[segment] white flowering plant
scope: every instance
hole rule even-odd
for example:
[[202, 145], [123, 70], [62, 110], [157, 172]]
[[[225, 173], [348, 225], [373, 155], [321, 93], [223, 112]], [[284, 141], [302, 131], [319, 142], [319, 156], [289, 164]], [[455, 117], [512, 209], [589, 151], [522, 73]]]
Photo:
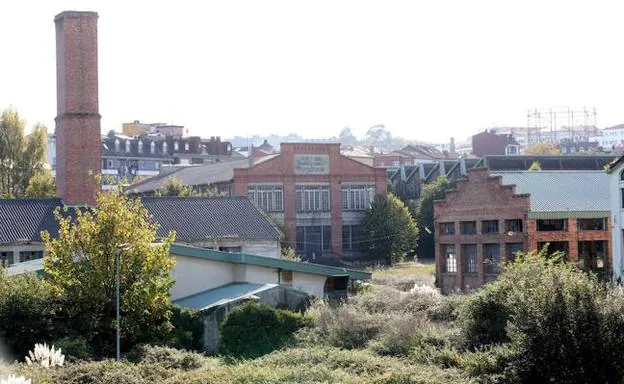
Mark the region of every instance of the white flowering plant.
[[30, 384], [32, 383], [31, 379], [28, 379], [23, 376], [21, 376], [9, 375], [7, 379], [0, 380], [0, 384]]
[[61, 348], [55, 349], [53, 345], [49, 346], [45, 343], [41, 344], [37, 343], [33, 351], [29, 351], [29, 356], [24, 357], [28, 365], [40, 365], [41, 367], [48, 368], [58, 366], [63, 366], [65, 357], [61, 352]]

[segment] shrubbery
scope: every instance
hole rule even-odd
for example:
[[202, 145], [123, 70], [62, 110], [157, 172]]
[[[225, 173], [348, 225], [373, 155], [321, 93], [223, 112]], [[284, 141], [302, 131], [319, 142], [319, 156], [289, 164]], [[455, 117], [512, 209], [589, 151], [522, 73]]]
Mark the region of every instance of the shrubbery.
[[137, 363], [150, 364], [157, 364], [162, 367], [169, 369], [193, 370], [201, 368], [205, 365], [215, 365], [213, 360], [207, 358], [201, 354], [178, 349], [160, 346], [141, 345], [134, 348], [128, 355], [129, 360]]
[[248, 302], [241, 305], [232, 311], [221, 325], [221, 334], [220, 345], [222, 353], [235, 357], [251, 358], [263, 355], [277, 349], [297, 330], [307, 324], [307, 318], [300, 314], [286, 310], [272, 308], [265, 305], [252, 302]]

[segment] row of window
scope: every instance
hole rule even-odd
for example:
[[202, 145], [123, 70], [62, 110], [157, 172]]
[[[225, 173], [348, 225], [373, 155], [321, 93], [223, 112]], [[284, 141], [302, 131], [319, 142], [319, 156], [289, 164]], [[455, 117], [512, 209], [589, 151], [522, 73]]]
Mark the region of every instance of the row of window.
[[[151, 141], [149, 146], [147, 149], [144, 145], [144, 143], [141, 139], [137, 142], [138, 148], [138, 152], [156, 153], [156, 141]], [[121, 144], [119, 139], [116, 139], [114, 145], [115, 143], [115, 152], [121, 152]], [[126, 139], [125, 144], [125, 152], [131, 152], [131, 141]], [[166, 141], [164, 141], [162, 147], [162, 152], [167, 154], [168, 150], [168, 145]], [[179, 142], [175, 140], [174, 145], [174, 151], [179, 151]], [[185, 141], [184, 146], [185, 151], [189, 151], [189, 143]]]
[[[536, 227], [537, 231], [568, 231], [568, 219], [541, 219], [536, 221]], [[581, 231], [594, 230], [605, 230], [606, 226], [606, 218], [598, 218], [596, 219], [577, 219], [577, 229]], [[481, 233], [486, 234], [499, 233], [499, 220], [485, 220], [481, 222]], [[460, 234], [465, 235], [472, 235], [477, 234], [476, 221], [463, 221], [459, 223]], [[511, 220], [505, 220], [505, 232], [523, 232], [523, 221], [520, 219], [515, 219]], [[445, 222], [440, 224], [440, 233], [443, 235], [454, 235], [456, 226], [454, 222]]]
[[[310, 258], [331, 252], [331, 226], [296, 226], [296, 252]], [[364, 249], [368, 240], [361, 225], [342, 225], [342, 251], [360, 251]]]
[[43, 251], [20, 251], [17, 261], [14, 257], [14, 251], [0, 251], [0, 263], [5, 266], [13, 265], [18, 262], [24, 262], [32, 260], [39, 259], [43, 258]]
[[[296, 212], [331, 211], [331, 202], [329, 185], [296, 185]], [[267, 212], [281, 212], [284, 210], [283, 195], [283, 185], [248, 185], [248, 197], [255, 202], [257, 206]], [[342, 205], [342, 209], [346, 211], [356, 211], [368, 209], [374, 197], [374, 187], [363, 185], [343, 185], [341, 191]]]
[[[484, 220], [481, 224], [481, 230], [482, 234], [499, 233], [499, 220]], [[476, 221], [459, 221], [460, 234], [465, 235], [477, 234], [477, 228]], [[520, 219], [513, 219], [511, 220], [505, 220], [505, 232], [523, 232], [523, 221]], [[456, 226], [454, 222], [445, 222], [440, 224], [440, 233], [443, 235], [454, 235]]]
[[[500, 255], [500, 244], [483, 244], [482, 247], [484, 273], [489, 274], [499, 273], [501, 260]], [[463, 273], [478, 273], [477, 252], [477, 244], [461, 244], [461, 253], [463, 269]], [[445, 261], [444, 271], [448, 273], [456, 273], [458, 268], [458, 262], [455, 244], [441, 244], [441, 251]], [[512, 261], [516, 253], [523, 250], [522, 243], [506, 243], [506, 261]]]

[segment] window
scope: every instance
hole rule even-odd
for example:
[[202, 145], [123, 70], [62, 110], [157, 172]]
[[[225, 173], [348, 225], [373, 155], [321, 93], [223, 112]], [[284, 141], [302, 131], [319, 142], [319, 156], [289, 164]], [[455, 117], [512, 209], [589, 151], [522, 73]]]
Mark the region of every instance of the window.
[[364, 234], [364, 230], [363, 226], [359, 225], [342, 225], [342, 251], [356, 251], [364, 249], [366, 246], [366, 237]]
[[143, 152], [143, 143], [140, 139], [138, 142], [138, 151], [139, 153]]
[[359, 185], [343, 185], [341, 190], [342, 200], [342, 210], [365, 210], [369, 208], [374, 196], [374, 190], [373, 186]]
[[624, 180], [624, 169], [620, 174], [620, 178], [623, 182]]
[[120, 152], [120, 143], [119, 139], [115, 139], [114, 146], [115, 148], [115, 152]]
[[296, 226], [296, 241], [297, 253], [303, 255], [309, 259], [314, 259], [323, 256], [323, 254], [329, 254], [331, 250], [331, 226]]
[[477, 266], [477, 251], [476, 244], [463, 244], [461, 247], [461, 254], [463, 262], [464, 269], [464, 273], [478, 273]]
[[43, 251], [20, 251], [19, 254], [19, 261], [22, 262], [39, 259], [43, 258]]
[[13, 255], [14, 255], [13, 251], [4, 251], [0, 252], [0, 262], [2, 266], [9, 266], [13, 264], [14, 262]]
[[506, 262], [513, 262], [515, 259], [516, 254], [523, 251], [523, 244], [521, 243], [507, 243], [506, 246]]
[[482, 222], [482, 232], [483, 234], [490, 233], [499, 233], [498, 222], [497, 220], [487, 220]]
[[329, 186], [309, 185], [296, 185], [296, 206], [297, 212], [322, 211], [330, 211], [330, 193]]
[[500, 272], [500, 244], [483, 244], [484, 269], [486, 274], [494, 274]]
[[537, 220], [537, 231], [567, 231], [567, 219], [546, 219], [544, 220]]
[[131, 142], [130, 140], [126, 140], [125, 143], [125, 150], [126, 152], [130, 152], [131, 150]]
[[578, 241], [579, 264], [580, 268], [587, 271], [603, 272], [606, 268], [606, 261], [607, 259], [606, 254], [608, 246], [607, 241]]
[[538, 242], [538, 250], [540, 250], [545, 247], [547, 246], [547, 255], [551, 255], [556, 252], [560, 252], [565, 254], [567, 260], [567, 256], [569, 253], [569, 245], [567, 241], [554, 241], [550, 242]]
[[162, 148], [163, 152], [163, 153], [167, 153], [168, 149], [168, 146], [166, 141], [164, 142], [163, 143], [163, 147], [162, 145], [163, 149]]
[[455, 223], [453, 222], [448, 222], [444, 223], [440, 223], [440, 234], [443, 235], [454, 235], [455, 233]]
[[155, 153], [156, 151], [156, 143], [152, 141], [150, 144], [150, 151], [151, 153]]
[[242, 247], [240, 246], [229, 246], [231, 247], [223, 246], [219, 246], [218, 249], [220, 251], [230, 253], [241, 253], [242, 251]]
[[457, 263], [454, 245], [441, 245], [442, 249], [442, 254], [444, 255], [445, 263], [445, 272], [450, 273], [457, 273]]
[[577, 224], [578, 230], [605, 230], [606, 224], [605, 226], [606, 219], [604, 218], [599, 218], [597, 219], [577, 219]]
[[281, 273], [280, 283], [283, 284], [292, 284], [293, 278], [293, 271], [286, 270], [282, 270]]
[[511, 220], [505, 220], [505, 228], [506, 232], [516, 232], [520, 233], [523, 232], [523, 223], [522, 219], [513, 219]]
[[283, 186], [279, 185], [248, 185], [248, 197], [260, 208], [266, 212], [283, 212]]
[[465, 222], [460, 222], [460, 232], [463, 236], [464, 235], [476, 234], [476, 222], [474, 221], [463, 221]]
[[624, 188], [622, 188], [621, 191], [621, 208], [624, 208]]
[[174, 151], [178, 151], [179, 149], [179, 143], [180, 142], [176, 141], [174, 143]]
[[189, 151], [189, 143], [187, 142], [185, 142], [185, 147], [184, 145], [185, 151]]

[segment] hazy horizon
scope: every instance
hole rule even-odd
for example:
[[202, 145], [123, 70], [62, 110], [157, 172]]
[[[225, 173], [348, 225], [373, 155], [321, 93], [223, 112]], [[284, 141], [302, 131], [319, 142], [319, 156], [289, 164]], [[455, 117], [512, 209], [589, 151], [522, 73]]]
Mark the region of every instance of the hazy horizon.
[[427, 142], [447, 142], [452, 135], [459, 141], [490, 126], [526, 126], [528, 109], [556, 107], [596, 107], [600, 128], [624, 122], [616, 91], [624, 86], [619, 19], [623, 6], [616, 3], [555, 1], [543, 2], [450, 1], [433, 3], [352, 1], [303, 3], [282, 1], [208, 3], [141, 1], [118, 3], [90, 0], [32, 1], [0, 3], [0, 24], [5, 60], [0, 61], [3, 80], [0, 89], [0, 109], [13, 105], [31, 124], [42, 121], [53, 133], [56, 108], [55, 35], [53, 16], [64, 10], [96, 11], [99, 15], [99, 97], [103, 132], [121, 129], [121, 123], [135, 120], [184, 125], [191, 135], [225, 137], [295, 133], [308, 138], [336, 137], [344, 126], [349, 126], [360, 139], [372, 125], [383, 124], [396, 136]]

